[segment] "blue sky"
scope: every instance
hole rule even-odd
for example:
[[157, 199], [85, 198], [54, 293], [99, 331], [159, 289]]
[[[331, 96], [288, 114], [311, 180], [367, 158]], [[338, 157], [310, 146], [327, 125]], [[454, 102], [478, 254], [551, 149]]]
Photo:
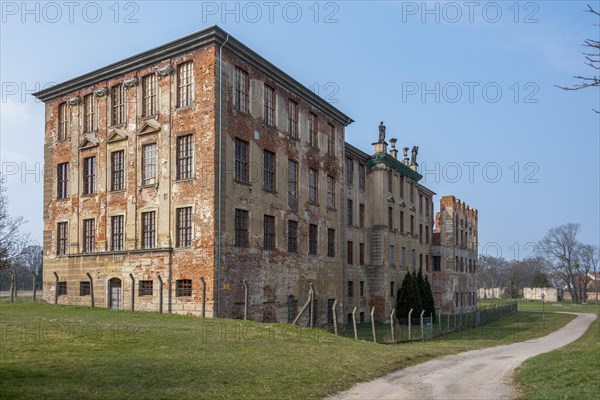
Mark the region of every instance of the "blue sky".
[[581, 223], [581, 241], [599, 244], [600, 116], [591, 110], [600, 108], [599, 88], [567, 93], [553, 86], [574, 84], [573, 75], [592, 75], [592, 69], [584, 65], [582, 40], [599, 37], [598, 19], [583, 11], [588, 3], [600, 10], [599, 1], [481, 2], [403, 2], [399, 1], [295, 2], [119, 2], [81, 2], [70, 6], [62, 2], [2, 2], [0, 66], [2, 87], [0, 160], [9, 191], [11, 213], [25, 216], [33, 238], [41, 242], [42, 226], [43, 105], [27, 93], [79, 75], [217, 23], [240, 40], [356, 120], [346, 131], [346, 140], [368, 152], [376, 138], [379, 121], [385, 121], [389, 137], [397, 137], [399, 147], [418, 145], [423, 183], [440, 195], [454, 194], [479, 210], [480, 253], [521, 259], [532, 252], [528, 243], [540, 240], [549, 228], [569, 222]]

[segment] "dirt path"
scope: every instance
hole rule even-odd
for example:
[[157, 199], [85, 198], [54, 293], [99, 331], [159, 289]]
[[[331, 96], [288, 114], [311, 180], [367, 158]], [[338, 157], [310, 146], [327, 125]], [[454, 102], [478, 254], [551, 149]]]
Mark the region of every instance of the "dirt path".
[[458, 354], [439, 358], [395, 372], [367, 383], [359, 384], [347, 391], [337, 394], [329, 399], [396, 399], [400, 400], [425, 399], [487, 399], [510, 399], [515, 397], [516, 393], [512, 385], [512, 375], [516, 367], [528, 358], [560, 348], [578, 339], [596, 318], [596, 314], [575, 314], [578, 316], [563, 328], [544, 337], [530, 341], [465, 352]]

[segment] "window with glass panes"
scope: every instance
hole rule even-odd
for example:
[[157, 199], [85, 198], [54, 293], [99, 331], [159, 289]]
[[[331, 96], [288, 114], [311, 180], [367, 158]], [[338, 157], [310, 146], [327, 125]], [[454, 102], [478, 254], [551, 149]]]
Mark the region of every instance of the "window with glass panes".
[[192, 244], [192, 207], [183, 207], [176, 209], [176, 247], [190, 247]]
[[151, 185], [157, 183], [157, 143], [150, 143], [142, 146], [142, 185]]
[[263, 160], [263, 168], [264, 168], [263, 172], [264, 188], [271, 191], [275, 191], [275, 187], [276, 177], [275, 175], [276, 171], [276, 157], [275, 153], [265, 150]]
[[236, 138], [235, 141], [235, 180], [239, 182], [248, 183], [249, 181], [249, 143], [243, 140]]
[[298, 104], [292, 100], [288, 100], [288, 133], [290, 137], [294, 138], [298, 138]]
[[143, 100], [142, 113], [143, 117], [153, 116], [157, 114], [157, 86], [156, 79], [157, 79], [155, 74], [149, 74], [142, 78], [142, 94]]
[[94, 194], [96, 191], [96, 159], [95, 155], [90, 157], [84, 158], [83, 163], [83, 194], [85, 195]]
[[150, 249], [155, 248], [156, 244], [156, 211], [151, 211], [147, 212], [142, 212], [142, 249]]
[[62, 255], [67, 254], [68, 231], [68, 227], [67, 222], [59, 222], [57, 225], [57, 255]]
[[57, 199], [64, 199], [68, 197], [68, 169], [69, 163], [62, 163], [57, 165]]
[[177, 137], [176, 164], [176, 179], [179, 180], [192, 178], [193, 174], [193, 136], [190, 134], [186, 135], [180, 136]]
[[245, 113], [249, 112], [249, 103], [248, 99], [249, 95], [249, 82], [248, 73], [236, 66], [235, 73], [235, 88], [236, 104], [237, 110]]
[[178, 107], [182, 107], [191, 106], [194, 99], [194, 84], [193, 63], [190, 61], [179, 65], [177, 69], [178, 70], [177, 79], [178, 84], [177, 99], [177, 103]]
[[60, 103], [58, 110], [58, 121], [57, 140], [66, 140], [69, 136], [69, 109], [67, 103]]
[[111, 251], [119, 251], [123, 250], [124, 246], [124, 215], [120, 215], [116, 216], [111, 216]]
[[125, 110], [126, 92], [126, 88], [123, 84], [119, 84], [112, 87], [112, 99], [112, 124], [117, 125], [124, 124], [126, 119]]
[[125, 166], [124, 157], [124, 150], [119, 150], [111, 153], [111, 191], [119, 191], [124, 189], [124, 170]]

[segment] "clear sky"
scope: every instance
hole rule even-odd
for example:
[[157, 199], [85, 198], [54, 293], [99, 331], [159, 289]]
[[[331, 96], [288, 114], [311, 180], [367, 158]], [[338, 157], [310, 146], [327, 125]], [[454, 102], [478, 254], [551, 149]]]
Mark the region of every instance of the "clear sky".
[[600, 10], [600, 1], [420, 2], [383, 1], [297, 2], [280, 1], [234, 2], [153, 1], [113, 2], [2, 2], [0, 66], [2, 87], [0, 161], [7, 184], [11, 212], [27, 218], [26, 230], [39, 242], [42, 236], [42, 177], [44, 129], [44, 108], [29, 93], [90, 71], [212, 25], [217, 24], [357, 121], [346, 129], [346, 140], [369, 153], [380, 121], [386, 122], [388, 137], [397, 137], [399, 147], [418, 145], [422, 182], [440, 195], [454, 194], [479, 210], [480, 253], [521, 259], [532, 252], [528, 243], [540, 240], [549, 228], [569, 222], [582, 224], [581, 241], [599, 244], [600, 116], [591, 110], [600, 108], [600, 89], [565, 92], [553, 86], [578, 83], [572, 75], [593, 76], [593, 69], [584, 65], [582, 41], [600, 37], [597, 17], [583, 11], [587, 3]]

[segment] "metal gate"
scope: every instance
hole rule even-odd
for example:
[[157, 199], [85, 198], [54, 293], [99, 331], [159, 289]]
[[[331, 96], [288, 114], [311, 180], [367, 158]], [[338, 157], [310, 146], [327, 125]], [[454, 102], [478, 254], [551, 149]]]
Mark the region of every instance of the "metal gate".
[[117, 278], [112, 278], [109, 282], [109, 299], [110, 301], [109, 308], [118, 310], [121, 309], [121, 305], [122, 285], [121, 280]]

